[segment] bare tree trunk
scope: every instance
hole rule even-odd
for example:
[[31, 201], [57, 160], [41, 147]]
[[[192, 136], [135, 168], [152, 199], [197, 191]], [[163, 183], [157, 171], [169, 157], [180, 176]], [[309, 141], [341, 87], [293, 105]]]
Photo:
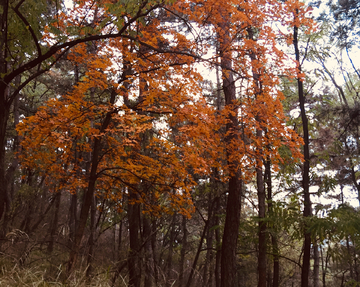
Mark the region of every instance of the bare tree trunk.
[[207, 232], [210, 220], [210, 215], [211, 217], [212, 212], [210, 211], [209, 217], [205, 224], [200, 240], [196, 254], [193, 262], [189, 277], [187, 283], [186, 287], [191, 287], [192, 285], [192, 280], [200, 254], [202, 249], [202, 245], [204, 241], [206, 233]]
[[[271, 233], [270, 231], [272, 249], [273, 265], [272, 280], [272, 284], [270, 284], [270, 286], [275, 287], [279, 287], [280, 278], [279, 251], [277, 238], [275, 229], [274, 227]], [[271, 215], [273, 212], [273, 205], [272, 190], [271, 167], [271, 162], [268, 158], [265, 163], [265, 173], [264, 180], [266, 184], [267, 190], [268, 209], [268, 213]]]
[[259, 212], [259, 223], [258, 232], [259, 242], [258, 246], [259, 250], [258, 259], [258, 287], [266, 287], [266, 282], [267, 274], [266, 270], [267, 256], [266, 257], [267, 249], [267, 235], [265, 218], [266, 200], [265, 196], [265, 192], [262, 179], [263, 179], [262, 172], [258, 167], [257, 169], [258, 196]]
[[208, 219], [209, 223], [208, 226], [206, 233], [206, 248], [207, 248], [205, 260], [204, 264], [203, 277], [203, 287], [207, 287], [211, 286], [211, 275], [214, 273], [209, 271], [211, 267], [212, 256], [213, 250], [212, 251], [213, 243], [213, 231], [209, 229], [214, 225], [214, 220], [213, 211], [212, 213], [214, 203], [211, 192], [209, 192], [208, 199]]
[[56, 195], [54, 200], [55, 202], [55, 207], [53, 220], [52, 220], [50, 228], [50, 241], [47, 248], [47, 251], [49, 254], [53, 252], [54, 243], [57, 229], [58, 225], [59, 215], [60, 204], [61, 198], [61, 191], [59, 191]]
[[234, 161], [232, 156], [235, 151], [230, 149], [238, 140], [237, 132], [238, 126], [238, 108], [236, 102], [236, 94], [235, 81], [233, 76], [231, 51], [229, 51], [231, 41], [229, 27], [228, 16], [222, 8], [219, 12], [221, 19], [218, 25], [222, 32], [221, 37], [219, 34], [219, 47], [222, 72], [222, 81], [225, 100], [225, 105], [234, 112], [227, 117], [225, 144], [227, 148], [226, 155], [229, 171], [228, 194], [226, 210], [226, 214], [224, 230], [222, 242], [221, 259], [221, 287], [230, 287], [237, 286], [237, 260], [236, 253], [238, 237], [238, 231], [240, 223], [242, 181], [240, 180], [241, 176], [239, 169], [239, 163]]
[[184, 272], [185, 262], [185, 258], [187, 247], [187, 238], [188, 234], [186, 225], [187, 221], [187, 218], [184, 216], [182, 216], [182, 228], [183, 232], [182, 243], [180, 258], [180, 262], [179, 281], [179, 287], [181, 287], [185, 286]]
[[164, 286], [171, 286], [173, 282], [172, 278], [173, 268], [173, 246], [175, 239], [175, 232], [176, 218], [176, 214], [174, 214], [172, 218], [171, 223], [169, 237], [169, 245], [166, 262], [165, 268], [166, 280], [166, 285]]
[[[216, 287], [220, 287], [221, 285], [221, 246], [220, 228], [215, 228], [216, 252], [215, 273], [214, 271]], [[218, 195], [215, 200], [215, 214], [219, 214], [220, 210], [220, 198]], [[215, 215], [215, 225], [219, 227], [219, 217]]]
[[[309, 138], [308, 119], [306, 114], [305, 105], [305, 97], [303, 85], [303, 80], [299, 77], [297, 77], [298, 91], [303, 131], [304, 151], [303, 178], [302, 182], [303, 186], [304, 203], [304, 207], [303, 216], [307, 218], [311, 216], [311, 203], [309, 190], [310, 180], [309, 175], [310, 165], [309, 142]], [[303, 230], [304, 236], [304, 241], [303, 250], [304, 248], [303, 258], [301, 278], [301, 287], [309, 287], [310, 258], [311, 242], [311, 235], [308, 229], [308, 225], [306, 223]], [[300, 54], [298, 42], [298, 28], [295, 24], [294, 28], [293, 41], [295, 50], [295, 54], [298, 67], [298, 72], [301, 72], [300, 58]], [[297, 8], [294, 14], [296, 19], [297, 19], [299, 11], [298, 12]]]
[[151, 248], [151, 226], [150, 219], [145, 215], [143, 215], [143, 232], [144, 250], [145, 271], [144, 282], [144, 286], [153, 287], [154, 271], [155, 266], [153, 260]]
[[329, 261], [330, 257], [330, 251], [329, 249], [326, 255], [325, 260], [324, 258], [323, 249], [320, 245], [321, 262], [322, 268], [322, 287], [326, 287], [326, 277], [328, 266]]
[[[215, 268], [214, 272], [215, 282], [215, 287], [221, 287], [221, 244], [220, 229], [216, 227], [215, 232], [216, 249]], [[220, 200], [219, 183], [216, 179], [219, 174], [218, 169], [214, 168], [214, 175], [212, 178], [213, 182], [212, 183], [213, 188], [216, 195], [214, 203], [214, 215], [215, 213], [214, 222], [215, 226], [219, 226], [220, 222], [219, 221], [219, 217], [217, 216], [220, 212]], [[219, 113], [222, 108], [221, 85], [220, 75], [219, 70], [220, 70], [218, 65], [216, 68], [217, 91], [216, 94], [216, 108]], [[220, 60], [217, 58], [217, 62]], [[219, 54], [219, 51], [216, 52]]]
[[121, 249], [122, 243], [122, 234], [123, 224], [123, 220], [121, 220], [119, 226], [118, 237], [118, 241], [117, 245], [118, 243], [117, 252], [117, 261], [119, 261], [121, 257], [120, 256]]
[[[6, 235], [7, 227], [9, 220], [10, 212], [12, 201], [14, 197], [15, 191], [15, 173], [18, 167], [19, 162], [17, 153], [20, 151], [19, 148], [20, 140], [18, 134], [17, 136], [16, 128], [19, 123], [20, 119], [19, 106], [19, 94], [17, 94], [14, 99], [13, 104], [13, 127], [15, 134], [13, 140], [13, 144], [12, 148], [13, 158], [10, 165], [6, 170], [5, 181], [7, 193], [6, 204], [7, 207], [3, 219], [3, 226], [2, 228]], [[19, 85], [21, 81], [21, 77], [17, 76], [14, 81], [15, 85]], [[1, 237], [1, 231], [0, 233], [0, 239]], [[1, 215], [0, 218], [1, 220]]]
[[313, 287], [320, 287], [320, 279], [319, 275], [320, 267], [319, 247], [317, 243], [318, 242], [314, 242], [313, 246], [314, 252], [314, 262], [313, 279]]
[[91, 274], [92, 270], [92, 261], [94, 254], [94, 234], [96, 229], [95, 224], [96, 210], [96, 206], [95, 197], [94, 197], [92, 202], [90, 214], [90, 224], [89, 233], [90, 231], [88, 242], [87, 264], [86, 275], [87, 280], [90, 279]]
[[[8, 96], [8, 87], [6, 83], [0, 80], [0, 221], [5, 214], [6, 208], [10, 208], [7, 205], [9, 201], [6, 180], [6, 165], [5, 161], [6, 149], [5, 151], [6, 143], [6, 130], [8, 118], [9, 118], [10, 104], [7, 100]], [[0, 0], [0, 26], [1, 30], [0, 37], [0, 74], [6, 74], [7, 70], [7, 63], [6, 59], [7, 55], [7, 50], [8, 22], [8, 18], [9, 0]], [[0, 239], [4, 236], [6, 231], [2, 228], [0, 231]], [[3, 226], [7, 226], [4, 223]]]
[[157, 227], [156, 220], [154, 219], [152, 219], [151, 229], [152, 231], [151, 240], [151, 244], [153, 260], [154, 268], [154, 272], [155, 286], [159, 286], [158, 281], [159, 281], [158, 276], [158, 268], [157, 249], [157, 242], [156, 238], [157, 232]]
[[68, 244], [71, 251], [74, 247], [75, 238], [75, 234], [77, 227], [77, 219], [78, 221], [77, 211], [78, 199], [77, 194], [70, 194], [70, 198], [69, 215], [69, 219], [68, 223], [69, 227], [69, 237]]
[[[25, 233], [29, 234], [30, 230], [30, 224], [32, 220], [33, 212], [34, 207], [33, 202], [26, 202], [25, 204], [26, 208], [26, 212], [23, 220], [20, 226], [20, 230], [24, 231]], [[33, 174], [29, 171], [27, 179], [27, 182], [28, 186], [32, 186], [33, 184]]]
[[[121, 220], [118, 232], [118, 243], [117, 241], [118, 247], [118, 252], [117, 257], [116, 270], [113, 277], [112, 278], [111, 283], [112, 281], [112, 285], [110, 286], [114, 286], [118, 277], [119, 277], [120, 273], [121, 272], [123, 268], [125, 268], [127, 264], [127, 259], [125, 263], [119, 259], [121, 259], [121, 253], [120, 255], [123, 238], [122, 236], [123, 226], [124, 225], [123, 220]], [[124, 205], [124, 202], [123, 203]]]
[[[140, 203], [130, 203], [128, 207], [129, 231], [130, 248], [128, 260], [129, 276], [129, 286], [134, 287], [140, 287], [141, 280], [141, 269], [139, 257], [139, 252], [140, 246], [139, 241], [140, 219]], [[129, 200], [136, 200], [137, 196], [133, 191], [129, 191]]]
[[[266, 271], [267, 263], [267, 239], [266, 224], [264, 220], [266, 213], [266, 196], [264, 184], [263, 169], [262, 167], [263, 163], [263, 149], [261, 145], [263, 137], [263, 131], [261, 127], [263, 122], [260, 113], [255, 116], [257, 122], [259, 123], [260, 127], [256, 129], [256, 137], [260, 145], [256, 147], [256, 181], [257, 185], [258, 205], [258, 217], [259, 221], [258, 226], [258, 236], [259, 240], [258, 247], [258, 287], [266, 287], [267, 269]], [[250, 55], [254, 85], [255, 93], [255, 99], [256, 101], [262, 92], [262, 83], [260, 79], [260, 74], [259, 70], [256, 66], [257, 58], [258, 56], [255, 51], [250, 51]], [[252, 27], [247, 28], [248, 34], [248, 38], [256, 43], [256, 38]], [[263, 105], [264, 103], [260, 102], [257, 104]]]

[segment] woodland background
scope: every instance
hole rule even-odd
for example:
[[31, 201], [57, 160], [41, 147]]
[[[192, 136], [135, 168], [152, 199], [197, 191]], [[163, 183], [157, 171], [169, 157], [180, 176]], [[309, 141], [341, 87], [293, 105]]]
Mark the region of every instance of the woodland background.
[[354, 0], [303, 3], [297, 0], [200, 1], [150, 0], [81, 0], [77, 1], [45, 0], [0, 0], [0, 286], [202, 286], [210, 287], [257, 286], [261, 287], [294, 286], [360, 286], [360, 215], [357, 202], [360, 198], [359, 166], [360, 76], [358, 55], [360, 39], [360, 1]]

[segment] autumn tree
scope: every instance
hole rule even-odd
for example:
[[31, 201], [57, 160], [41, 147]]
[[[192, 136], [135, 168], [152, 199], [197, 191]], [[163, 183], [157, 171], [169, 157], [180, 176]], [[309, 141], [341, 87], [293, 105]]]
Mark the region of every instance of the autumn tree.
[[[119, 6], [110, 2], [102, 2], [100, 6], [95, 6], [85, 1], [76, 3], [67, 11], [60, 9], [62, 4], [44, 1], [35, 5], [32, 1], [21, 1], [16, 4], [4, 0], [0, 4], [1, 10], [1, 29], [0, 52], [1, 71], [0, 90], [0, 194], [1, 201], [0, 208], [0, 219], [10, 208], [10, 204], [6, 182], [7, 165], [5, 161], [6, 145], [6, 130], [11, 106], [22, 89], [32, 81], [50, 69], [70, 48], [82, 43], [96, 40], [120, 37], [133, 22], [154, 10], [162, 3], [149, 3], [145, 1], [137, 4], [130, 2], [126, 5], [119, 4]], [[87, 17], [92, 8], [102, 12], [95, 18]], [[115, 23], [112, 29], [108, 25], [111, 18]], [[20, 77], [20, 81], [15, 81]]]
[[[211, 27], [217, 36], [221, 71], [222, 69], [222, 87], [225, 99], [225, 107], [222, 113], [223, 117], [223, 125], [227, 128], [224, 141], [226, 151], [225, 156], [227, 164], [226, 168], [228, 189], [228, 199], [222, 247], [222, 285], [229, 286], [236, 284], [236, 251], [240, 214], [241, 201], [240, 201], [242, 185], [247, 182], [254, 174], [254, 169], [246, 168], [257, 161], [259, 172], [262, 165], [262, 147], [268, 143], [272, 148], [269, 154], [274, 160], [274, 165], [279, 158], [276, 154], [280, 143], [290, 144], [286, 141], [282, 142], [275, 139], [284, 138], [284, 133], [291, 138], [291, 131], [279, 130], [277, 125], [282, 121], [281, 106], [279, 100], [280, 94], [273, 93], [272, 89], [276, 83], [276, 73], [272, 74], [271, 65], [266, 64], [272, 60], [266, 59], [265, 55], [274, 53], [278, 56], [277, 60], [281, 61], [283, 54], [279, 51], [274, 52], [275, 48], [275, 41], [267, 25], [271, 18], [266, 18], [265, 7], [272, 3], [251, 3], [246, 2], [219, 6], [215, 3], [211, 3], [207, 6], [198, 5], [199, 12], [195, 15], [205, 15], [199, 23], [200, 27]], [[266, 129], [268, 132], [266, 137], [259, 137]], [[279, 12], [274, 4], [273, 16]], [[251, 30], [256, 31], [256, 36], [249, 36]], [[254, 117], [263, 121], [253, 121]], [[220, 11], [216, 16], [213, 11]], [[267, 47], [264, 43], [268, 43], [271, 48]], [[253, 69], [248, 70], [252, 65]]]
[[[195, 161], [195, 157], [201, 155], [189, 143], [189, 139], [199, 145], [206, 144], [201, 139], [204, 133], [209, 134], [211, 126], [203, 120], [211, 115], [211, 111], [202, 100], [193, 98], [197, 81], [200, 77], [191, 67], [194, 57], [182, 56], [177, 53], [158, 53], [157, 50], [165, 50], [162, 43], [167, 41], [158, 36], [157, 42], [153, 43], [152, 35], [160, 24], [159, 20], [153, 19], [147, 23], [138, 22], [138, 26], [144, 26], [138, 38], [129, 35], [126, 39], [97, 42], [97, 54], [88, 57], [85, 43], [78, 45], [69, 55], [74, 62], [86, 63], [87, 71], [82, 79], [72, 91], [58, 99], [52, 99], [37, 114], [22, 123], [18, 130], [25, 138], [23, 142], [23, 165], [38, 168], [64, 184], [55, 188], [74, 192], [83, 191], [83, 196], [79, 222], [75, 236], [75, 242], [70, 256], [69, 269], [71, 269], [75, 261], [95, 193], [104, 192], [119, 202], [124, 190], [129, 190], [129, 205], [132, 210], [141, 206], [144, 212], [155, 214], [168, 213], [178, 209], [186, 215], [191, 207], [189, 192], [194, 182], [186, 174], [187, 166], [191, 166], [195, 173], [206, 172], [208, 164]], [[116, 74], [107, 57], [109, 47], [119, 53], [118, 64], [122, 67], [120, 79], [115, 82], [106, 76]], [[130, 246], [135, 254], [139, 252], [138, 233], [139, 226], [131, 224], [134, 229]], [[180, 139], [172, 143], [168, 135], [173, 127], [179, 125]], [[173, 29], [168, 28], [163, 32], [178, 37], [179, 47], [188, 41]], [[86, 159], [78, 158], [75, 163], [76, 154], [90, 154], [87, 168], [83, 168], [81, 162]], [[168, 117], [168, 126], [161, 127], [160, 117]], [[214, 143], [208, 140], [209, 146], [203, 150], [209, 150]], [[177, 79], [177, 75], [186, 75], [181, 80]], [[134, 213], [134, 219], [139, 216], [139, 210]], [[181, 162], [177, 153], [184, 155]], [[130, 27], [127, 34], [133, 34]], [[146, 133], [152, 136], [144, 139]], [[133, 286], [139, 285], [134, 279]], [[134, 274], [131, 278], [139, 277]]]
[[[208, 249], [212, 248], [211, 223], [220, 227], [214, 233], [217, 242], [216, 263], [213, 267], [209, 264], [211, 253], [207, 253], [203, 275], [207, 278], [208, 268], [214, 268], [217, 276], [221, 265], [221, 286], [236, 286], [240, 280], [237, 276], [239, 227], [243, 195], [247, 184], [257, 178], [259, 251], [258, 255], [259, 275], [258, 286], [265, 286], [266, 270], [262, 264], [266, 257], [267, 233], [265, 222], [266, 199], [264, 185], [264, 161], [272, 165], [266, 167], [269, 183], [269, 169], [275, 169], [283, 159], [279, 150], [286, 147], [295, 160], [300, 157], [298, 149], [301, 142], [292, 129], [286, 127], [281, 101], [284, 97], [277, 88], [279, 74], [286, 73], [285, 54], [277, 47], [277, 37], [283, 34], [272, 25], [277, 21], [287, 25], [286, 20], [292, 17], [294, 2], [251, 1], [219, 3], [215, 1], [167, 2], [162, 1], [92, 2], [75, 2], [68, 10], [56, 10], [54, 20], [45, 22], [39, 29], [39, 35], [33, 35], [30, 28], [24, 30], [30, 38], [37, 53], [27, 53], [23, 64], [4, 56], [12, 70], [1, 74], [3, 87], [17, 87], [3, 98], [8, 110], [18, 93], [36, 78], [44, 74], [65, 56], [75, 69], [82, 69], [74, 85], [45, 102], [35, 115], [21, 120], [17, 130], [22, 139], [21, 168], [35, 171], [44, 181], [45, 191], [56, 193], [69, 191], [80, 198], [73, 201], [72, 209], [74, 217], [79, 202], [80, 212], [70, 252], [68, 268], [73, 271], [84, 240], [89, 233], [88, 264], [93, 253], [96, 208], [101, 209], [96, 198], [104, 199], [119, 212], [125, 210], [129, 233], [126, 260], [116, 266], [113, 284], [124, 267], [128, 268], [130, 286], [140, 286], [142, 282], [140, 268], [144, 267], [141, 255], [148, 256], [155, 247], [157, 226], [149, 224], [152, 219], [167, 215], [170, 242], [160, 238], [168, 249], [165, 256], [154, 256], [154, 261], [164, 258], [166, 274], [170, 276], [175, 250], [176, 230], [182, 230], [184, 243], [181, 258], [183, 268], [188, 239], [186, 220], [194, 210], [192, 192], [211, 177], [213, 188], [206, 210], [209, 219], [203, 221], [203, 230], [188, 281], [182, 268], [182, 282], [190, 283], [202, 250], [202, 243], [207, 239]], [[212, 106], [205, 94], [199, 63], [209, 70], [216, 68], [219, 74], [216, 106]], [[221, 245], [221, 221], [213, 215], [220, 211], [219, 185], [226, 190], [226, 211]], [[12, 10], [24, 24], [26, 18], [21, 11], [24, 0]], [[5, 185], [0, 188], [0, 193], [6, 200], [7, 192]], [[183, 215], [181, 227], [176, 212]], [[8, 115], [1, 120], [7, 128]], [[18, 75], [22, 79], [18, 84], [14, 81]], [[5, 131], [2, 135], [5, 155]], [[44, 8], [41, 13], [47, 16], [48, 10]], [[4, 203], [0, 216], [6, 212]], [[55, 215], [51, 221], [56, 225], [57, 219]], [[7, 166], [3, 159], [2, 168]], [[59, 201], [54, 201], [57, 209]]]

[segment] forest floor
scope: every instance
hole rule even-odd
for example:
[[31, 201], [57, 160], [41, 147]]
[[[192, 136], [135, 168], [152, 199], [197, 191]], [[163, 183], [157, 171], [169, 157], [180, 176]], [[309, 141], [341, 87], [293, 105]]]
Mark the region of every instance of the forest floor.
[[[65, 280], [63, 275], [62, 266], [59, 266], [56, 278], [48, 276], [49, 270], [41, 266], [29, 267], [20, 267], [17, 265], [13, 266], [1, 266], [0, 275], [0, 287], [40, 287], [55, 286], [64, 287], [62, 286], [71, 287], [83, 287], [87, 286], [106, 287], [111, 287], [111, 275], [103, 273], [86, 279], [85, 272], [75, 272], [69, 279]], [[126, 287], [127, 285], [123, 279], [119, 278], [117, 286]]]

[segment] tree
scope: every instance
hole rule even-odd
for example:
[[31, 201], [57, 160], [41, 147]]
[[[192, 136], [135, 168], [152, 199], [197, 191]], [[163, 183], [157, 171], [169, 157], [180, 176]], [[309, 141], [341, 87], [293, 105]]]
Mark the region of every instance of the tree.
[[[196, 173], [206, 171], [203, 164], [194, 161], [194, 151], [191, 145], [187, 144], [189, 137], [200, 144], [203, 133], [208, 133], [211, 126], [205, 126], [202, 120], [205, 115], [211, 117], [211, 111], [202, 100], [196, 100], [192, 98], [198, 75], [185, 65], [191, 65], [192, 57], [181, 57], [175, 54], [152, 54], [152, 49], [141, 50], [141, 47], [147, 47], [146, 41], [152, 41], [151, 36], [159, 22], [153, 21], [155, 28], [149, 22], [141, 31], [140, 40], [114, 40], [110, 43], [98, 41], [97, 54], [89, 58], [85, 44], [78, 45], [70, 55], [72, 61], [87, 63], [87, 71], [82, 79], [71, 92], [58, 99], [53, 99], [33, 117], [20, 124], [19, 131], [24, 138], [23, 145], [24, 166], [40, 168], [52, 177], [47, 177], [49, 185], [56, 178], [64, 184], [56, 188], [77, 192], [83, 189], [84, 195], [73, 250], [70, 256], [69, 269], [74, 265], [84, 231], [93, 196], [98, 192], [104, 192], [116, 200], [121, 199], [124, 188], [129, 190], [129, 199], [130, 209], [138, 211], [130, 212], [130, 219], [138, 220], [140, 203], [145, 211], [153, 214], [170, 213], [179, 208], [185, 215], [191, 207], [189, 191], [193, 183], [191, 179], [187, 179], [186, 166], [190, 165]], [[121, 79], [116, 82], [108, 79], [106, 72], [113, 73], [110, 61], [102, 55], [109, 46], [121, 53], [119, 60], [123, 67]], [[139, 225], [132, 224], [130, 245], [135, 255], [139, 252], [138, 233]], [[179, 130], [185, 137], [174, 143], [167, 136], [172, 127], [185, 120]], [[84, 169], [82, 165], [83, 159], [79, 158], [74, 162], [76, 154], [89, 153], [88, 168]], [[161, 115], [169, 115], [169, 127], [157, 127]], [[139, 52], [143, 60], [136, 62], [132, 57]], [[141, 92], [139, 96], [131, 101], [138, 88]], [[189, 132], [189, 126], [195, 124], [199, 127]], [[177, 75], [186, 75], [180, 83], [177, 79]], [[177, 152], [184, 155], [183, 162], [178, 159]], [[138, 87], [135, 80], [141, 75]], [[177, 72], [170, 77], [169, 70]], [[51, 120], [43, 125], [44, 118]], [[135, 45], [141, 41], [140, 50]], [[123, 101], [122, 105], [116, 104], [119, 100]], [[208, 140], [212, 144], [203, 151], [210, 149], [213, 144]], [[162, 39], [158, 38], [160, 46]], [[169, 29], [166, 31], [177, 32]]]
[[[185, 249], [190, 248], [186, 223], [180, 227], [176, 222], [176, 211], [188, 218], [193, 210], [192, 194], [198, 186], [209, 180], [227, 188], [226, 211], [221, 247], [217, 246], [217, 261], [215, 269], [218, 276], [220, 260], [222, 287], [237, 285], [238, 244], [241, 209], [245, 186], [256, 176], [259, 196], [258, 234], [260, 238], [258, 258], [260, 274], [259, 286], [265, 286], [266, 266], [260, 264], [266, 256], [266, 229], [265, 220], [266, 200], [263, 179], [263, 164], [266, 160], [274, 170], [282, 160], [280, 149], [286, 147], [294, 158], [301, 157], [298, 150], [301, 142], [292, 129], [286, 127], [281, 101], [282, 95], [277, 88], [279, 74], [285, 73], [285, 54], [277, 48], [276, 41], [281, 32], [271, 23], [290, 17], [292, 4], [262, 1], [222, 4], [215, 2], [163, 2], [133, 1], [113, 3], [92, 3], [86, 1], [77, 3], [68, 11], [58, 11], [56, 20], [45, 24], [42, 33], [43, 40], [36, 42], [42, 50], [13, 71], [25, 78], [18, 86], [16, 93], [41, 74], [45, 74], [62, 57], [67, 57], [76, 71], [77, 82], [73, 86], [49, 99], [33, 116], [22, 120], [17, 127], [22, 140], [21, 167], [35, 172], [44, 179], [44, 186], [54, 193], [68, 191], [79, 196], [72, 201], [72, 217], [76, 218], [76, 208], [81, 207], [68, 265], [70, 271], [76, 267], [76, 259], [80, 253], [83, 240], [89, 235], [89, 265], [95, 242], [94, 231], [97, 225], [95, 215], [102, 212], [96, 197], [102, 198], [110, 208], [125, 209], [129, 229], [126, 262], [116, 264], [115, 282], [122, 269], [127, 266], [130, 286], [141, 286], [141, 271], [150, 254], [149, 235], [152, 243], [161, 240], [168, 257], [157, 254], [152, 262], [166, 262], [168, 276], [175, 260], [177, 233], [182, 228], [184, 244], [181, 259], [184, 266]], [[222, 78], [215, 109], [204, 93], [201, 72], [195, 71], [198, 61], [210, 69], [217, 66]], [[208, 217], [193, 262], [201, 262], [201, 243], [207, 238], [208, 248], [212, 247], [211, 226], [213, 213], [220, 211], [220, 197], [217, 193], [213, 202], [206, 204]], [[172, 225], [168, 223], [170, 243], [156, 233], [156, 225], [150, 226], [148, 219], [167, 215], [174, 218]], [[215, 220], [219, 226], [215, 233], [216, 241], [220, 245], [221, 220]], [[209, 250], [203, 272], [206, 276], [211, 254]], [[213, 59], [206, 56], [213, 51], [212, 42], [217, 46]], [[220, 108], [220, 96], [224, 96], [224, 107]], [[10, 72], [4, 79], [14, 81]], [[186, 273], [182, 268], [182, 283]], [[143, 262], [142, 255], [147, 257]]]
[[[0, 2], [1, 19], [0, 60], [1, 65], [0, 96], [0, 218], [10, 209], [10, 205], [6, 182], [6, 164], [5, 160], [6, 146], [6, 130], [11, 106], [19, 93], [30, 82], [50, 69], [70, 48], [82, 43], [103, 39], [116, 38], [121, 37], [132, 23], [159, 7], [160, 2], [151, 5], [146, 1], [137, 4], [130, 2], [126, 5], [102, 2], [100, 6], [90, 4], [85, 1], [81, 1], [74, 5], [71, 12], [66, 12], [58, 9], [56, 3], [45, 1], [38, 5], [33, 5], [32, 1], [20, 1], [14, 8], [8, 0]], [[90, 20], [86, 15], [92, 10], [97, 12], [96, 17]], [[108, 24], [114, 19], [114, 24], [111, 29]], [[23, 78], [19, 83], [14, 80], [19, 77]], [[36, 11], [28, 7], [37, 7]], [[14, 31], [19, 34], [13, 35]], [[9, 19], [16, 19], [15, 22]], [[102, 10], [102, 14], [97, 13]], [[39, 23], [38, 19], [43, 19]]]
[[[312, 213], [310, 195], [309, 191], [310, 183], [309, 173], [310, 169], [309, 137], [308, 119], [306, 114], [305, 105], [305, 96], [304, 91], [303, 82], [298, 73], [297, 80], [298, 86], [299, 103], [303, 128], [304, 151], [304, 164], [302, 173], [303, 179], [302, 181], [304, 198], [304, 217], [310, 217]], [[304, 230], [304, 251], [302, 268], [301, 283], [301, 287], [307, 287], [308, 285], [310, 266], [310, 257], [311, 239], [311, 235], [308, 230], [308, 226], [305, 225]], [[299, 8], [295, 8], [294, 17], [294, 35], [293, 33], [294, 40], [293, 40], [297, 65], [298, 72], [301, 73], [300, 54], [298, 40], [298, 30], [299, 28], [297, 23], [298, 19], [299, 12]]]
[[[272, 149], [268, 151], [275, 165], [279, 158], [277, 152], [280, 142], [275, 141], [287, 133], [278, 125], [282, 120], [281, 109], [278, 95], [271, 93], [277, 78], [267, 63], [268, 59], [261, 56], [274, 53], [278, 56], [277, 60], [281, 61], [283, 54], [275, 49], [273, 34], [269, 33], [269, 29], [265, 28], [268, 20], [264, 12], [272, 3], [263, 3], [259, 0], [256, 4], [240, 3], [217, 6], [214, 4], [207, 9], [203, 7], [201, 11], [205, 11], [207, 22], [201, 25], [213, 25], [218, 37], [219, 56], [221, 60], [220, 66], [222, 70], [223, 90], [225, 99], [224, 120], [226, 127], [225, 144], [229, 191], [222, 247], [222, 285], [229, 286], [236, 284], [236, 256], [237, 234], [239, 226], [241, 201], [240, 201], [242, 182], [246, 182], [254, 173], [253, 169], [247, 170], [244, 164], [255, 163], [258, 167], [259, 172], [262, 165], [261, 154], [263, 146], [271, 142]], [[236, 85], [238, 81], [243, 81], [245, 87], [237, 96]], [[258, 34], [254, 37], [247, 36], [252, 28]], [[262, 118], [261, 123], [249, 120], [255, 117]], [[259, 135], [268, 130], [267, 136], [263, 138]], [[271, 47], [268, 52], [264, 43], [268, 43]], [[220, 11], [219, 15], [213, 15], [211, 11]], [[276, 6], [275, 4], [271, 15], [275, 15]], [[249, 66], [253, 67], [253, 73], [249, 72]], [[292, 145], [285, 139], [286, 145]], [[199, 12], [200, 16], [205, 12]], [[260, 89], [261, 84], [264, 88]], [[245, 156], [246, 160], [242, 160]]]
[[338, 40], [338, 44], [342, 47], [344, 47], [347, 49], [356, 44], [360, 35], [359, 22], [360, 14], [359, 10], [360, 6], [360, 1], [356, 0], [343, 0], [336, 3], [332, 1], [329, 2], [328, 5], [333, 16], [335, 21], [335, 25], [334, 29], [331, 34], [333, 38]]

